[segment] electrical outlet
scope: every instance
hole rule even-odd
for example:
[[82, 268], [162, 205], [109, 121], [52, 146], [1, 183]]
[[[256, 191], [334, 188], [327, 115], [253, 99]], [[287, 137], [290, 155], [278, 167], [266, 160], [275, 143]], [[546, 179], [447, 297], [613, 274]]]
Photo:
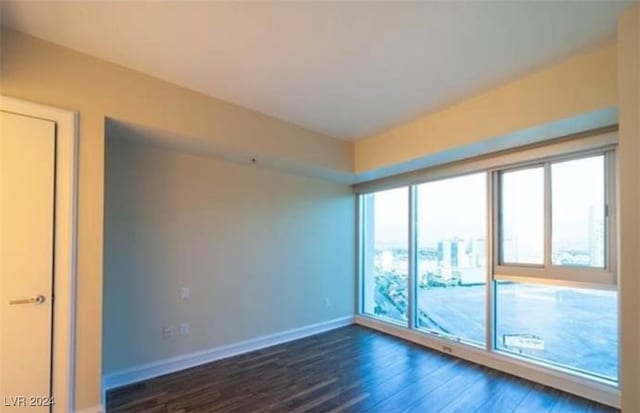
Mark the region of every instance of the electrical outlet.
[[189, 335], [190, 331], [190, 325], [188, 322], [184, 322], [180, 324], [180, 334], [181, 336], [185, 336]]
[[163, 336], [166, 340], [167, 339], [174, 337], [174, 329], [172, 326], [168, 326], [163, 328]]
[[182, 287], [181, 289], [180, 287], [180, 298], [183, 300], [189, 299], [190, 297], [190, 288], [186, 287]]

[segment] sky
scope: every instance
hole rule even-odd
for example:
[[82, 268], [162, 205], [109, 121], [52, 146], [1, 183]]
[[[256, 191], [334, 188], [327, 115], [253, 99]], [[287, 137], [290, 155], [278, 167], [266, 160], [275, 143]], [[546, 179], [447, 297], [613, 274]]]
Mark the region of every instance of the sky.
[[[418, 186], [417, 193], [418, 213], [417, 211], [419, 245], [428, 245], [443, 239], [449, 239], [456, 236], [469, 235], [476, 237], [486, 237], [486, 173], [480, 173], [471, 175], [427, 183]], [[377, 239], [386, 243], [402, 245], [407, 243], [408, 231], [408, 189], [404, 187], [375, 193], [375, 231]]]

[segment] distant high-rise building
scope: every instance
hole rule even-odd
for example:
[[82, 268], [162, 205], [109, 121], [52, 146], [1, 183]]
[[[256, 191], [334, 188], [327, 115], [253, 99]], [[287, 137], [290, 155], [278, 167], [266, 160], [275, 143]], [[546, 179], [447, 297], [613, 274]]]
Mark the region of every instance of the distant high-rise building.
[[457, 268], [463, 266], [468, 266], [469, 262], [467, 250], [464, 240], [456, 237], [452, 239], [438, 242], [437, 250], [438, 254], [438, 260], [441, 267], [450, 268]]
[[460, 255], [461, 249], [458, 241], [456, 240], [452, 240], [454, 241], [449, 241], [450, 243], [451, 260], [450, 258], [452, 268], [456, 268], [460, 266]]

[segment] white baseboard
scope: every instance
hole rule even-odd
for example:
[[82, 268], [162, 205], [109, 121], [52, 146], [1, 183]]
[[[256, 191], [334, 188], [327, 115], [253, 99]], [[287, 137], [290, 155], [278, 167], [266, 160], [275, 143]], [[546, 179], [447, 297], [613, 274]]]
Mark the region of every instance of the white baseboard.
[[[353, 324], [354, 320], [353, 315], [339, 318], [293, 329], [286, 331], [213, 348], [206, 350], [178, 356], [138, 366], [125, 370], [104, 375], [102, 380], [103, 396], [103, 402], [106, 391], [125, 385], [149, 379], [229, 357], [253, 351], [317, 334]], [[94, 410], [83, 409], [81, 413], [94, 413]]]
[[107, 410], [101, 405], [96, 405], [78, 410], [74, 411], [77, 413], [103, 413]]
[[461, 344], [374, 319], [367, 316], [357, 315], [354, 323], [413, 342], [420, 345], [516, 376], [605, 404], [613, 407], [620, 408], [620, 390], [613, 386], [590, 379], [558, 370], [551, 369], [542, 365], [478, 348]]

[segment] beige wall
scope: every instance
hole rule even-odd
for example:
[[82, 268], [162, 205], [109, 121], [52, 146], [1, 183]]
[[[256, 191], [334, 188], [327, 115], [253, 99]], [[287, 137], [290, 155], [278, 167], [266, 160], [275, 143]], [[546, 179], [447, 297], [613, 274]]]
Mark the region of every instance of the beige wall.
[[618, 25], [618, 67], [619, 89], [619, 185], [620, 209], [619, 213], [620, 229], [620, 251], [621, 331], [621, 368], [622, 408], [624, 412], [640, 412], [640, 307], [638, 303], [640, 296], [640, 256], [638, 252], [640, 248], [640, 5], [626, 11], [620, 18]]
[[352, 148], [348, 143], [324, 136], [250, 110], [235, 106], [122, 67], [16, 32], [2, 29], [0, 36], [0, 94], [16, 97], [79, 112], [79, 151], [77, 323], [76, 356], [76, 408], [80, 409], [99, 404], [101, 393], [101, 360], [103, 241], [103, 189], [105, 116], [111, 117], [197, 139], [209, 140], [232, 150], [258, 153], [275, 163], [282, 161], [342, 171], [352, 171]]
[[[103, 373], [110, 373], [171, 357], [287, 330], [353, 314], [355, 297], [353, 272], [355, 256], [355, 201], [349, 186], [316, 179], [291, 175], [158, 148], [150, 145], [108, 135], [106, 142], [105, 175], [105, 200]], [[192, 332], [186, 337], [162, 338], [162, 327], [170, 325], [177, 327], [180, 322], [190, 322]], [[179, 301], [179, 287], [190, 287], [191, 299]]]
[[531, 127], [538, 126], [617, 105], [616, 60], [616, 43], [606, 45], [563, 61], [484, 93], [458, 103], [438, 112], [429, 114], [385, 132], [355, 142], [355, 172], [361, 173], [419, 158], [431, 154], [448, 150], [472, 143], [502, 136]]

